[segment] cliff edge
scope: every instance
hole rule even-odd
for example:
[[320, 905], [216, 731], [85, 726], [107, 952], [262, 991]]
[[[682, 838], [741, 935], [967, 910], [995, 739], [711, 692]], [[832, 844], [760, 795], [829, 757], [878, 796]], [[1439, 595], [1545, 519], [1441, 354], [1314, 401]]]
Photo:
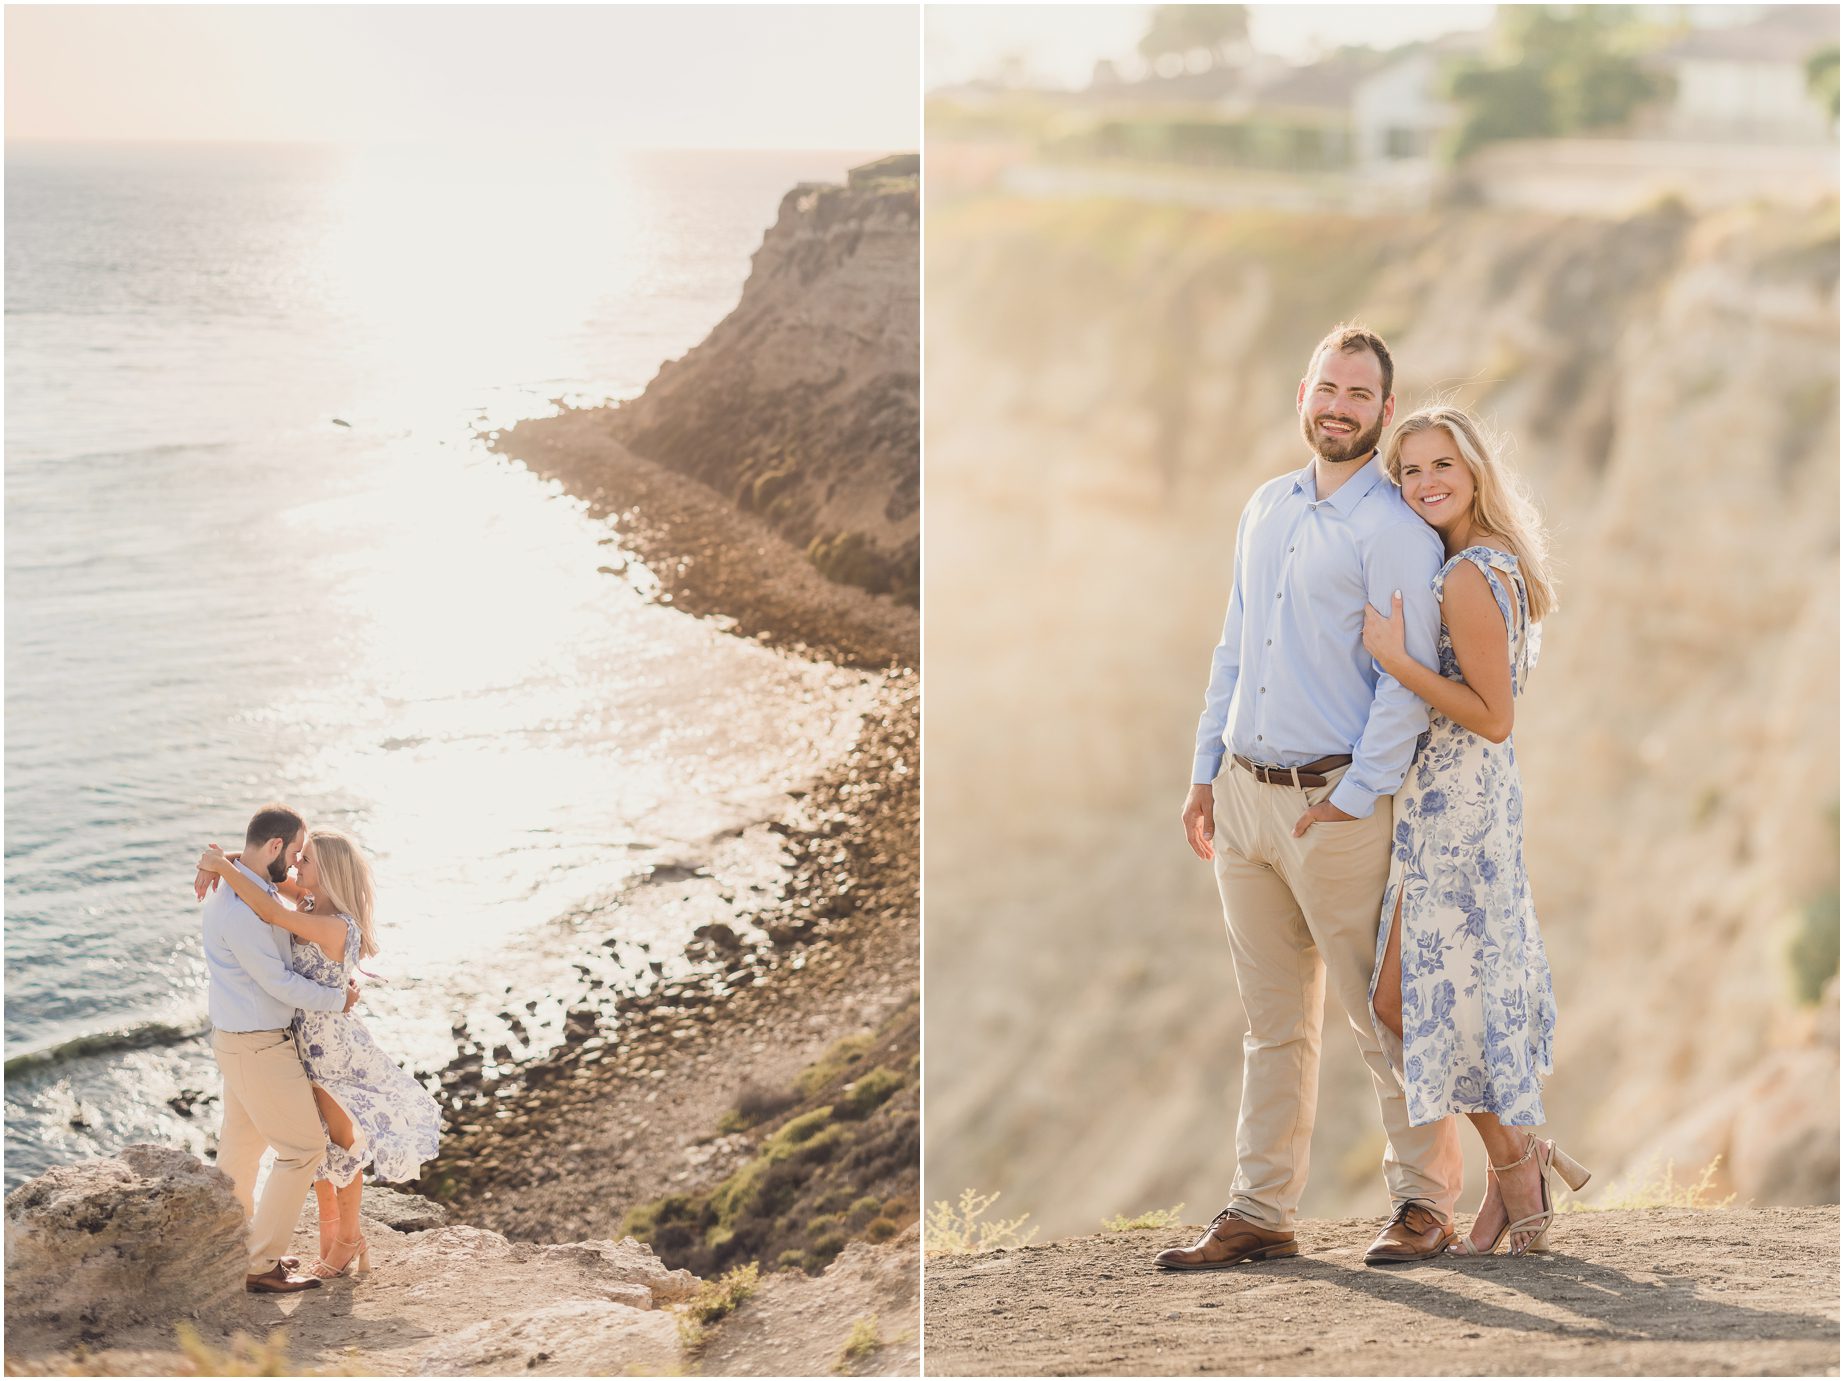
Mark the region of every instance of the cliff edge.
[[976, 1255], [932, 1258], [926, 1276], [929, 1375], [1172, 1375], [1181, 1371], [1229, 1375], [1596, 1375], [1833, 1374], [1838, 1367], [1838, 1209], [1833, 1207], [1723, 1212], [1683, 1209], [1564, 1213], [1554, 1230], [1552, 1254], [1520, 1258], [1448, 1259], [1390, 1268], [1365, 1267], [1360, 1256], [1379, 1225], [1376, 1219], [1298, 1223], [1299, 1257], [1218, 1271], [1168, 1274], [1150, 1265], [1156, 1251], [1196, 1240], [1199, 1228], [1123, 1232]]
[[737, 307], [690, 353], [663, 365], [641, 396], [614, 409], [593, 410], [609, 436], [643, 458], [701, 481], [747, 512], [756, 513], [797, 547], [830, 579], [915, 605], [919, 598], [919, 158], [901, 154], [853, 169], [845, 185], [802, 183], [787, 193], [753, 263]]

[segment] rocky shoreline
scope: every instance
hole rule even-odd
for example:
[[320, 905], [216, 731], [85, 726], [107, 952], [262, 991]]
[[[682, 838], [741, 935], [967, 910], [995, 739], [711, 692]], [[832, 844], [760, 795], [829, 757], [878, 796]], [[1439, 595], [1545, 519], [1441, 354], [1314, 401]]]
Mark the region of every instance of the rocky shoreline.
[[483, 1077], [479, 1052], [466, 1049], [440, 1077], [449, 1114], [442, 1154], [416, 1187], [451, 1207], [456, 1216], [528, 1241], [615, 1234], [628, 1210], [650, 1199], [720, 1179], [749, 1157], [755, 1138], [715, 1133], [742, 1093], [786, 1086], [838, 1039], [874, 1029], [915, 1002], [919, 987], [919, 621], [916, 610], [827, 581], [781, 536], [699, 484], [635, 456], [610, 437], [598, 409], [525, 422], [488, 440], [495, 449], [586, 501], [594, 515], [609, 519], [623, 556], [607, 572], [655, 590], [656, 599], [782, 651], [882, 675], [855, 746], [781, 819], [768, 822], [788, 860], [781, 892], [739, 924], [702, 926], [687, 952], [695, 971], [572, 1013], [563, 1044], [492, 1081]]

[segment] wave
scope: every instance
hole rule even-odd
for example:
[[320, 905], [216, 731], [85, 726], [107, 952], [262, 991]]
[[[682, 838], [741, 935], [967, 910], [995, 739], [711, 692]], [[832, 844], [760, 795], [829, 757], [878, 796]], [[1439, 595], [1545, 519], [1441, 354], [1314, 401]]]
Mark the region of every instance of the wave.
[[7, 1057], [4, 1063], [4, 1073], [9, 1078], [43, 1068], [71, 1062], [86, 1056], [178, 1044], [207, 1035], [211, 1025], [202, 1013], [189, 1020], [153, 1019], [79, 1034], [75, 1036], [54, 1040]]
[[239, 443], [229, 440], [212, 440], [160, 443], [63, 454], [52, 453], [32, 458], [36, 463], [65, 465], [122, 461], [134, 461], [190, 453], [216, 453], [231, 449]]

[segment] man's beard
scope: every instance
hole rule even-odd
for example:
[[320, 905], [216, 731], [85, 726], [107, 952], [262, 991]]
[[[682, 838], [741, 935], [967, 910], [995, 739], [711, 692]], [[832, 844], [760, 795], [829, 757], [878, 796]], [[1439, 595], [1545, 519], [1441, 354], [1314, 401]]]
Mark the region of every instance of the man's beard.
[[267, 872], [270, 879], [274, 884], [280, 885], [288, 880], [289, 866], [285, 850], [267, 865]]
[[1304, 412], [1301, 417], [1303, 435], [1311, 448], [1321, 457], [1331, 463], [1344, 463], [1368, 454], [1377, 447], [1384, 424], [1381, 418], [1369, 429], [1355, 432], [1343, 439], [1318, 435], [1315, 425], [1320, 419]]

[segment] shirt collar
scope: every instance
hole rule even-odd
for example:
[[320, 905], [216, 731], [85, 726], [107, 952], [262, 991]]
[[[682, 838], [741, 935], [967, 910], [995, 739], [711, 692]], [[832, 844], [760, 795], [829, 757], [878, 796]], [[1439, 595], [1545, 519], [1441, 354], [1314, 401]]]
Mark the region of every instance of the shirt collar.
[[1349, 517], [1360, 501], [1372, 491], [1377, 484], [1386, 480], [1381, 464], [1380, 452], [1374, 450], [1366, 464], [1327, 499], [1322, 501], [1316, 498], [1314, 462], [1310, 462], [1294, 476], [1294, 489], [1311, 503], [1328, 503], [1343, 517]]
[[237, 860], [234, 865], [248, 877], [262, 887], [272, 896], [279, 896], [279, 890], [268, 877], [257, 873], [245, 865], [241, 860]]

